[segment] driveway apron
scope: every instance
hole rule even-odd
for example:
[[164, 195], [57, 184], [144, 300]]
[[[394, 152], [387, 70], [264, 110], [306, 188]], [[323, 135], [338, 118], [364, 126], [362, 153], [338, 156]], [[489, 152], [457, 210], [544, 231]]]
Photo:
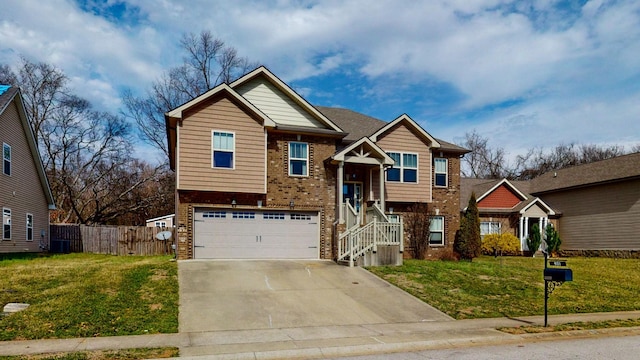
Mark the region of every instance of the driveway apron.
[[289, 260], [270, 260], [266, 261], [242, 260], [220, 261], [187, 260], [179, 262], [180, 308], [179, 322], [180, 332], [190, 332], [282, 328], [316, 326], [357, 325], [395, 323], [407, 323], [454, 320], [452, 318], [359, 267], [349, 268], [329, 261]]

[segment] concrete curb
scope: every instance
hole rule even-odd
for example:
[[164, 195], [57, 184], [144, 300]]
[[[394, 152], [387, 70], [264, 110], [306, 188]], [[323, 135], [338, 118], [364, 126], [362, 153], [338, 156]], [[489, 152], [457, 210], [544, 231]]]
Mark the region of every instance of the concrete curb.
[[[543, 321], [542, 315], [518, 318], [497, 318], [415, 323], [377, 324], [272, 329], [264, 330], [206, 332], [67, 339], [53, 339], [0, 342], [0, 356], [70, 352], [151, 347], [179, 347], [182, 359], [204, 360], [209, 359], [272, 359], [323, 358], [412, 351], [499, 344], [547, 341], [588, 337], [640, 335], [640, 327], [595, 329], [523, 334], [513, 335], [495, 330], [501, 327], [516, 327], [525, 325], [541, 325]], [[640, 311], [587, 314], [555, 315], [548, 318], [550, 324], [612, 320], [617, 319], [640, 319]]]

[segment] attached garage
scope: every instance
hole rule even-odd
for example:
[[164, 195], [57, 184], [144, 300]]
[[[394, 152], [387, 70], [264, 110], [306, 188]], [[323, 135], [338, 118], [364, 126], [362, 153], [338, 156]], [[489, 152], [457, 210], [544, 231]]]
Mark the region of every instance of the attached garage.
[[198, 259], [319, 259], [319, 223], [318, 212], [265, 210], [225, 209], [197, 208], [194, 214], [194, 258]]

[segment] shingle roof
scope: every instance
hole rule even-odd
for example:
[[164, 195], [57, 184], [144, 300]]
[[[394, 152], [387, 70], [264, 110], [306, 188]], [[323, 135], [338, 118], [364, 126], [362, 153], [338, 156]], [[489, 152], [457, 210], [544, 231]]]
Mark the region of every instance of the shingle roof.
[[[316, 106], [316, 108], [348, 134], [342, 141], [348, 143], [359, 140], [360, 138], [371, 135], [389, 123], [345, 108], [336, 108], [332, 107]], [[441, 150], [463, 153], [469, 152], [469, 150], [448, 142], [438, 139], [435, 140], [441, 144]]]
[[[472, 193], [476, 194], [476, 200], [503, 180], [501, 179], [495, 180], [489, 179], [461, 178], [460, 203], [460, 208], [462, 212], [467, 206]], [[510, 213], [520, 211], [532, 202], [536, 200], [536, 196], [532, 195], [530, 192], [531, 183], [528, 181], [523, 181], [509, 180], [509, 183], [515, 187], [521, 193], [526, 196], [526, 199], [522, 201], [517, 205], [510, 209], [485, 209], [484, 212], [495, 213]], [[554, 209], [556, 213], [560, 212]]]
[[535, 178], [530, 181], [530, 193], [535, 194], [557, 191], [558, 190], [611, 182], [635, 178], [640, 178], [640, 152], [638, 152], [609, 159], [549, 172]]
[[6, 107], [12, 100], [17, 92], [18, 92], [18, 88], [16, 87], [8, 87], [5, 85], [0, 85], [0, 113], [2, 113]]

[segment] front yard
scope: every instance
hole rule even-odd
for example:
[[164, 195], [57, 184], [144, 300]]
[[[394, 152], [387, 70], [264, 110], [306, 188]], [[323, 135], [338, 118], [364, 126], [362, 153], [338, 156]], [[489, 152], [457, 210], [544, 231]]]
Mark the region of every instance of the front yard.
[[[426, 261], [406, 260], [402, 267], [377, 267], [368, 269], [374, 273], [446, 313], [456, 319], [536, 315], [544, 315], [544, 285], [543, 276], [544, 260], [540, 258], [516, 257], [482, 257], [471, 262]], [[574, 281], [565, 283], [554, 290], [549, 299], [549, 314], [560, 314], [640, 310], [640, 260], [628, 259], [584, 258], [568, 258], [568, 267], [572, 269]]]
[[[125, 257], [82, 254], [70, 254], [29, 259], [0, 260], [0, 307], [10, 302], [23, 302], [32, 304], [27, 310], [0, 318], [0, 340], [110, 336], [178, 332], [178, 296], [177, 263], [170, 261], [170, 257]], [[488, 317], [543, 315], [543, 259], [518, 257], [483, 257], [470, 262], [421, 261], [407, 260], [402, 267], [378, 267], [368, 269], [457, 319]], [[550, 297], [549, 314], [622, 311], [640, 309], [640, 260], [620, 260], [600, 258], [569, 258], [568, 263], [574, 274], [574, 280], [557, 288]]]
[[30, 307], [23, 311], [4, 317], [0, 317], [0, 340], [13, 340], [128, 335], [158, 333], [175, 333], [178, 329], [178, 296], [177, 263], [170, 261], [170, 256], [148, 257], [133, 257], [81, 254], [71, 254], [46, 257], [0, 260], [0, 308], [10, 302], [29, 303]]

